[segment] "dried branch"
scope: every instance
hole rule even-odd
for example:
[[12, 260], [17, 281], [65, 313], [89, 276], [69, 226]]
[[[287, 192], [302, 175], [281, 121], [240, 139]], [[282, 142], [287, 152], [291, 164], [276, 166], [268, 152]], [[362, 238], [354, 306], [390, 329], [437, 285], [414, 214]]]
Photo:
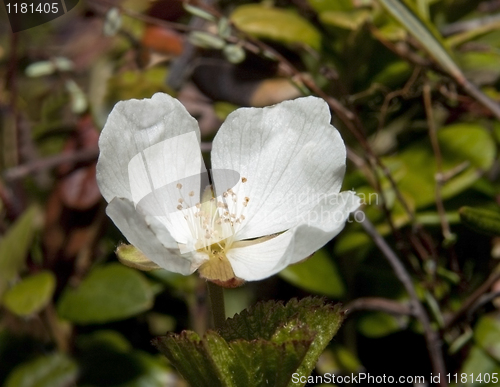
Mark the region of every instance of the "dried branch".
[[379, 311], [395, 315], [402, 315], [415, 316], [412, 310], [409, 306], [393, 300], [383, 298], [375, 297], [365, 297], [363, 298], [359, 298], [347, 304], [343, 309], [346, 316], [352, 314], [353, 312], [365, 310], [375, 311]]
[[[443, 356], [441, 349], [441, 342], [437, 333], [432, 329], [428, 315], [418, 297], [411, 278], [403, 265], [397, 256], [381, 235], [378, 232], [365, 215], [361, 224], [364, 229], [372, 238], [374, 242], [383, 254], [393, 269], [397, 277], [403, 285], [410, 297], [411, 302], [412, 314], [419, 320], [423, 327], [428, 350], [434, 373], [442, 375], [445, 375], [446, 371]], [[448, 386], [446, 381], [442, 378], [440, 384], [441, 387]]]
[[440, 30], [441, 34], [446, 37], [456, 34], [465, 32], [479, 28], [482, 28], [488, 25], [500, 23], [500, 15], [496, 14], [498, 15], [487, 16], [480, 18], [464, 21], [457, 22], [443, 26]]
[[482, 285], [473, 292], [462, 304], [459, 310], [452, 315], [445, 319], [445, 323], [444, 328], [448, 329], [451, 327], [468, 313], [469, 309], [471, 309], [478, 299], [490, 289], [494, 283], [500, 279], [500, 265], [498, 265], [493, 272]]
[[[98, 148], [91, 148], [71, 153], [65, 153], [41, 159], [11, 168], [5, 171], [3, 175], [6, 181], [13, 181], [21, 179], [29, 175], [42, 171], [55, 168], [62, 164], [69, 163], [84, 163], [96, 161], [99, 154]], [[204, 142], [200, 144], [201, 152], [209, 152], [212, 147], [211, 143]]]

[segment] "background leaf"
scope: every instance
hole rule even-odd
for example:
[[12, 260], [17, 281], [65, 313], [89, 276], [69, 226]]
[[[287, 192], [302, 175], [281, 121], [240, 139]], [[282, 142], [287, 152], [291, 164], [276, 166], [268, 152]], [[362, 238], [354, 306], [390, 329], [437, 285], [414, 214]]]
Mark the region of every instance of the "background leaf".
[[43, 356], [22, 364], [15, 368], [9, 376], [4, 387], [65, 387], [75, 382], [78, 371], [77, 366], [74, 361], [70, 359], [65, 355], [58, 353]]
[[13, 279], [24, 266], [26, 257], [29, 251], [31, 242], [33, 238], [36, 229], [38, 229], [40, 213], [37, 207], [33, 206], [26, 210], [23, 214], [10, 228], [0, 241], [0, 298], [7, 287], [7, 283]]
[[295, 12], [277, 8], [256, 4], [246, 4], [236, 8], [231, 15], [230, 19], [239, 29], [256, 37], [268, 39], [287, 44], [305, 44], [310, 46], [315, 49], [319, 49], [321, 41], [321, 36], [315, 27]]
[[4, 295], [3, 304], [7, 308], [12, 312], [20, 316], [28, 316], [42, 310], [51, 300], [56, 286], [56, 277], [49, 271], [45, 271], [25, 278], [20, 282], [8, 290]]
[[336, 298], [342, 297], [345, 291], [343, 283], [335, 263], [324, 249], [316, 252], [313, 256], [298, 264], [292, 265], [281, 271], [279, 275], [287, 281], [294, 285], [314, 293], [317, 293]]
[[58, 312], [61, 317], [80, 324], [86, 324], [99, 323], [124, 319], [144, 311], [151, 307], [153, 300], [153, 293], [151, 287], [142, 275], [136, 271], [123, 266], [120, 264], [114, 263], [95, 268], [77, 288], [66, 288], [58, 304]]

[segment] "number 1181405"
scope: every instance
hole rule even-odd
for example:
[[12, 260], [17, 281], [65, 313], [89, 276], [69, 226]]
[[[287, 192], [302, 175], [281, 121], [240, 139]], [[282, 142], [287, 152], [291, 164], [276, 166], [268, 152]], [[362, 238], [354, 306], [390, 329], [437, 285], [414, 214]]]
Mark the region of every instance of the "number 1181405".
[[491, 383], [498, 383], [499, 379], [498, 377], [498, 373], [469, 373], [471, 374], [463, 373], [453, 373], [455, 374], [447, 373], [447, 379], [448, 383], [462, 384], [469, 383], [482, 383], [486, 384]]
[[7, 11], [10, 15], [10, 13], [16, 13], [14, 14], [20, 13], [27, 14], [44, 13], [46, 14], [51, 13], [55, 13], [55, 14], [59, 12], [59, 4], [55, 2], [56, 3], [40, 3], [36, 4], [32, 3], [12, 3], [14, 4], [8, 3], [6, 5]]

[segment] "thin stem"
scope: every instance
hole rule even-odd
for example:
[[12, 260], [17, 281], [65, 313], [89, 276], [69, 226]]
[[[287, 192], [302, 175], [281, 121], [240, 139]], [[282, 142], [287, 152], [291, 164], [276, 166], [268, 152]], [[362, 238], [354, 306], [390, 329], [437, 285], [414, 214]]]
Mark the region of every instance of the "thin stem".
[[412, 316], [413, 312], [411, 308], [407, 305], [400, 302], [388, 299], [377, 297], [363, 297], [354, 300], [346, 305], [344, 309], [345, 316], [347, 316], [354, 312], [359, 311], [363, 311], [368, 310], [385, 312], [393, 315], [397, 315]]
[[435, 157], [437, 170], [435, 177], [435, 191], [436, 205], [440, 219], [442, 231], [445, 240], [451, 240], [452, 234], [447, 219], [441, 192], [443, 183], [442, 176], [443, 171], [442, 166], [442, 157], [438, 140], [436, 127], [432, 107], [431, 92], [431, 88], [428, 82], [425, 82], [423, 90], [423, 96], [427, 119], [430, 140]]
[[[432, 329], [429, 318], [423, 306], [418, 298], [414, 285], [410, 276], [401, 262], [395, 253], [382, 236], [378, 232], [365, 215], [361, 224], [364, 229], [372, 238], [374, 242], [383, 254], [393, 269], [397, 277], [402, 283], [410, 297], [413, 309], [413, 313], [423, 326], [427, 347], [432, 365], [433, 370], [435, 374], [445, 375], [446, 370], [441, 349], [441, 343], [436, 332]], [[448, 386], [447, 382], [443, 379], [441, 379], [440, 387]]]
[[214, 327], [217, 329], [223, 326], [226, 320], [225, 311], [224, 299], [223, 288], [217, 285], [210, 281], [207, 281], [207, 285], [209, 298], [210, 302], [210, 307], [212, 314]]
[[498, 265], [493, 271], [483, 284], [472, 293], [462, 304], [459, 310], [449, 317], [445, 322], [445, 329], [449, 329], [469, 311], [480, 297], [488, 291], [492, 286], [496, 282], [500, 279], [500, 265]]

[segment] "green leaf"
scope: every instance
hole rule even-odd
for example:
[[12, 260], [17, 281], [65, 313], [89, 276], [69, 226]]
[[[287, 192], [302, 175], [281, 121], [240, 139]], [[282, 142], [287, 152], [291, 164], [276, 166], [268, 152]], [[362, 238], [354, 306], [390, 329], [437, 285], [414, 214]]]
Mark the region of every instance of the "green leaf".
[[27, 316], [40, 312], [50, 301], [54, 292], [56, 284], [56, 278], [50, 271], [44, 271], [28, 277], [24, 279], [7, 291], [4, 295], [3, 304], [7, 308], [12, 312], [20, 316]]
[[318, 13], [329, 11], [348, 11], [352, 9], [353, 5], [352, 0], [334, 0], [336, 1], [328, 0], [308, 0], [309, 5]]
[[223, 48], [226, 44], [224, 40], [219, 37], [209, 33], [201, 31], [194, 31], [189, 34], [188, 40], [189, 38], [190, 43], [198, 47], [210, 49], [215, 49], [219, 50]]
[[442, 42], [442, 38], [435, 32], [431, 25], [417, 16], [417, 12], [413, 12], [400, 0], [379, 0], [389, 13], [405, 27], [422, 45], [433, 58], [437, 62], [448, 72], [456, 78], [464, 78], [460, 69], [451, 57], [447, 50]]
[[318, 251], [310, 258], [300, 263], [289, 266], [278, 274], [287, 281], [300, 288], [313, 292], [337, 298], [342, 297], [345, 291], [343, 283], [335, 263], [324, 249]]
[[183, 1], [183, 6], [185, 10], [189, 13], [202, 19], [208, 20], [209, 21], [214, 22], [216, 21], [215, 17], [206, 11], [198, 7], [192, 6], [184, 2]]
[[211, 356], [204, 343], [196, 333], [191, 331], [185, 331], [178, 335], [172, 334], [154, 339], [153, 343], [168, 359], [172, 365], [176, 367], [178, 371], [192, 386], [203, 387], [221, 387], [225, 385], [212, 362]]
[[464, 224], [472, 229], [477, 232], [484, 234], [493, 236], [500, 235], [500, 212], [479, 208], [466, 207], [462, 207], [459, 211], [460, 219]]
[[114, 263], [95, 268], [77, 288], [66, 288], [58, 304], [58, 312], [61, 317], [76, 323], [83, 324], [101, 323], [125, 319], [149, 309], [153, 303], [153, 292], [148, 282], [139, 272], [125, 267], [118, 263]]
[[408, 62], [402, 61], [396, 61], [385, 66], [381, 72], [374, 77], [373, 82], [383, 84], [390, 87], [393, 87], [406, 81], [411, 74], [412, 70]]
[[[500, 375], [500, 366], [478, 346], [473, 346], [470, 351], [468, 356], [464, 361], [457, 380], [460, 383], [460, 376], [463, 372], [468, 375], [473, 374], [477, 377], [477, 375], [490, 376], [489, 383], [481, 384], [480, 385], [485, 385], [498, 386], [498, 375]], [[459, 384], [459, 386], [470, 387], [478, 386], [478, 384], [471, 380], [471, 378], [467, 378], [467, 382]], [[497, 379], [495, 384], [493, 381], [493, 374], [496, 374]]]
[[79, 385], [96, 386], [146, 387], [164, 387], [168, 377], [169, 371], [163, 358], [158, 358], [134, 349], [124, 336], [115, 331], [109, 330], [101, 330], [90, 334], [78, 336], [76, 342], [79, 355], [79, 360], [82, 370]]
[[302, 375], [310, 375], [320, 355], [338, 329], [343, 318], [338, 307], [325, 303], [323, 299], [315, 298], [307, 298], [300, 301], [292, 300], [285, 305], [271, 301], [258, 304], [227, 320], [225, 325], [217, 332], [209, 330], [202, 339], [196, 333], [187, 331], [180, 334], [171, 334], [154, 340], [155, 345], [193, 386], [235, 387], [240, 386], [301, 386], [291, 382], [292, 373], [297, 372]]
[[335, 255], [343, 255], [353, 251], [354, 250], [363, 247], [368, 246], [372, 243], [372, 239], [365, 232], [359, 231], [349, 231], [351, 232], [342, 233], [336, 242], [334, 251]]
[[474, 338], [477, 344], [488, 354], [495, 359], [500, 362], [500, 321], [496, 318], [492, 316], [482, 316], [476, 325], [474, 329]]
[[460, 53], [458, 60], [465, 75], [469, 80], [477, 85], [481, 85], [492, 84], [496, 82], [500, 76], [500, 70], [498, 64], [500, 60], [500, 54], [497, 52], [470, 52]]
[[369, 21], [371, 17], [371, 12], [365, 9], [355, 9], [357, 10], [346, 11], [327, 11], [320, 14], [319, 17], [322, 23], [332, 26], [350, 30], [355, 30], [359, 29], [362, 25]]
[[132, 355], [135, 361], [142, 369], [142, 373], [135, 379], [119, 387], [164, 387], [168, 385], [168, 381], [178, 379], [177, 375], [174, 375], [173, 371], [168, 368], [166, 359], [157, 357], [141, 351], [134, 351]]
[[33, 206], [26, 210], [23, 214], [10, 228], [0, 241], [0, 298], [7, 287], [7, 283], [16, 277], [21, 269], [24, 267], [26, 257], [28, 253], [33, 236], [40, 223], [40, 213], [39, 209]]
[[[437, 135], [442, 156], [442, 168], [444, 173], [455, 170], [459, 171], [446, 181], [442, 188], [442, 197], [446, 199], [451, 198], [469, 187], [480, 177], [482, 172], [490, 168], [494, 161], [496, 152], [495, 145], [490, 134], [481, 125], [469, 123], [462, 123], [443, 127]], [[385, 158], [386, 164], [397, 181], [399, 189], [407, 196], [413, 200], [416, 208], [424, 207], [435, 202], [435, 175], [437, 171], [435, 158], [431, 145], [425, 140], [411, 145], [398, 155]], [[459, 170], [462, 165], [464, 170]]]
[[45, 355], [18, 366], [10, 373], [4, 387], [65, 387], [74, 384], [76, 380], [78, 371], [77, 366], [73, 360], [62, 354], [57, 353], [49, 355]]
[[329, 304], [325, 304], [324, 299], [317, 298], [306, 298], [299, 301], [292, 299], [284, 306], [280, 303], [273, 302], [259, 303], [228, 320], [220, 332], [226, 340], [232, 340], [240, 338], [251, 340], [260, 338], [269, 340], [280, 328], [286, 324], [296, 325], [298, 329], [303, 324], [311, 331], [316, 333], [313, 342], [298, 372], [307, 376], [313, 369], [318, 357], [340, 327], [343, 318], [339, 307]]
[[0, 385], [5, 387], [5, 382], [9, 374], [19, 365], [32, 359], [40, 354], [40, 342], [35, 339], [32, 335], [21, 335], [13, 334], [12, 330], [4, 329], [0, 329]]
[[390, 334], [402, 330], [401, 325], [395, 317], [386, 313], [378, 312], [373, 312], [365, 315], [361, 317], [358, 321], [358, 329], [364, 336], [372, 338], [376, 338], [383, 337]]
[[230, 18], [235, 25], [241, 30], [256, 37], [268, 39], [287, 44], [305, 44], [315, 49], [319, 49], [321, 42], [321, 34], [313, 25], [296, 13], [282, 9], [256, 4], [247, 4], [237, 7], [232, 13]]
[[[380, 36], [389, 41], [397, 42], [398, 41], [402, 41], [406, 39], [408, 35], [407, 31], [399, 25], [393, 22], [389, 22], [379, 28], [378, 33]], [[408, 62], [404, 62], [408, 67], [409, 66]]]
[[224, 55], [226, 59], [230, 62], [235, 64], [240, 63], [244, 60], [246, 56], [245, 52], [241, 46], [237, 45], [229, 44], [224, 47], [223, 52]]

